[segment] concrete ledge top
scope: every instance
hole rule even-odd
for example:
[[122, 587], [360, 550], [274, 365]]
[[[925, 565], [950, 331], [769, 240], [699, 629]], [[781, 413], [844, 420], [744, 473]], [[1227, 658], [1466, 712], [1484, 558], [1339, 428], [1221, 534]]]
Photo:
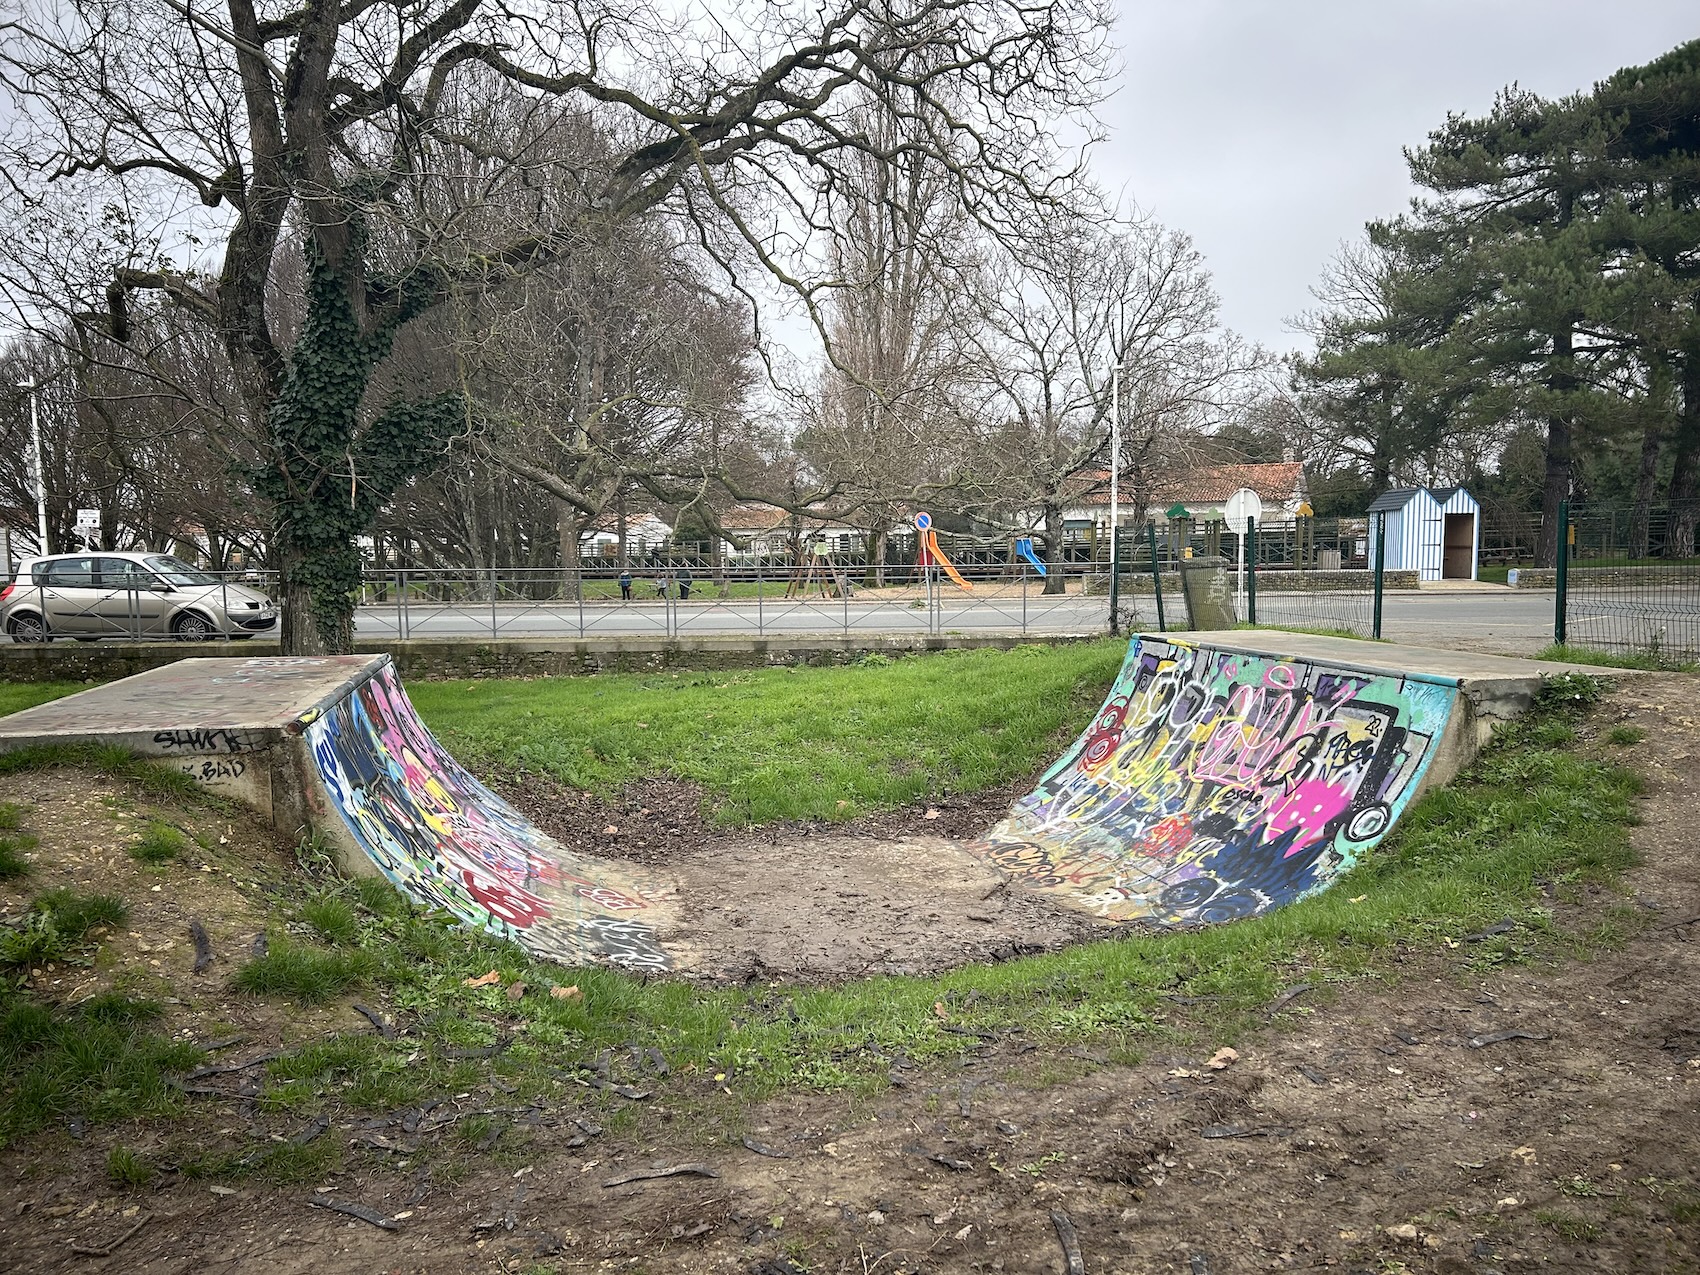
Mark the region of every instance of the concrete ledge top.
[[1271, 630], [1238, 630], [1169, 632], [1148, 634], [1153, 639], [1235, 651], [1274, 659], [1323, 662], [1390, 676], [1417, 676], [1453, 682], [1463, 689], [1510, 682], [1533, 682], [1567, 673], [1583, 673], [1595, 676], [1637, 675], [1637, 670], [1587, 666], [1365, 640]]
[[279, 730], [313, 710], [339, 698], [387, 662], [387, 655], [314, 657], [188, 658], [1, 718], [0, 743], [38, 740], [60, 735], [128, 736], [158, 731]]

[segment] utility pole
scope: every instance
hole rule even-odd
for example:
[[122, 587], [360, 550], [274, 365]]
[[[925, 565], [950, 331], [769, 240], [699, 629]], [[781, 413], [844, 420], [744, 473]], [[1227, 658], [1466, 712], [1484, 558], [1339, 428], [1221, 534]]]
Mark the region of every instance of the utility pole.
[[38, 522], [38, 553], [44, 555], [49, 552], [44, 462], [39, 420], [38, 399], [39, 383], [33, 379], [17, 386], [29, 393], [30, 403], [35, 469]]
[[1110, 634], [1119, 637], [1118, 595], [1119, 575], [1119, 536], [1118, 532], [1120, 435], [1119, 420], [1119, 358], [1112, 370], [1112, 391], [1110, 443], [1110, 550], [1109, 559], [1110, 581]]

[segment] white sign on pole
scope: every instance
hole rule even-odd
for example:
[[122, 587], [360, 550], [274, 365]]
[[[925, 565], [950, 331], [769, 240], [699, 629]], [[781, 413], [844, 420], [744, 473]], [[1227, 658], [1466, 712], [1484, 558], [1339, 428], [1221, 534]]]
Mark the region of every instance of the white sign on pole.
[[100, 525], [100, 513], [98, 509], [78, 509], [76, 525], [78, 529], [98, 529]]
[[1243, 605], [1245, 594], [1245, 555], [1248, 526], [1251, 520], [1262, 521], [1263, 509], [1261, 499], [1253, 489], [1241, 487], [1231, 495], [1224, 506], [1224, 520], [1235, 534], [1238, 542], [1238, 556], [1236, 576], [1238, 601]]

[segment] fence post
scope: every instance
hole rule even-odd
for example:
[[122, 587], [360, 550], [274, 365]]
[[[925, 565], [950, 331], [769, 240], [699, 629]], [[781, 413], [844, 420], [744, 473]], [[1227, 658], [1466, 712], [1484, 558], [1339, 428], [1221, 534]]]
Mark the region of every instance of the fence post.
[[1248, 562], [1247, 588], [1248, 622], [1253, 625], [1257, 625], [1257, 573], [1258, 551], [1258, 532], [1255, 518], [1248, 517], [1246, 532], [1247, 538], [1246, 551]]
[[1147, 527], [1155, 600], [1159, 631], [1166, 632], [1166, 623], [1161, 578], [1161, 568], [1154, 522], [1148, 522]]
[[1570, 508], [1568, 501], [1562, 501], [1559, 506], [1558, 521], [1554, 639], [1559, 646], [1566, 644], [1567, 624], [1567, 580], [1569, 560]]
[[758, 636], [764, 635], [763, 565], [759, 554], [756, 561], [757, 608]]
[[1375, 541], [1375, 561], [1373, 583], [1373, 606], [1372, 637], [1377, 640], [1382, 638], [1385, 545], [1385, 511], [1377, 514]]
[[585, 590], [584, 569], [580, 566], [572, 569], [576, 579], [576, 586], [575, 591], [577, 599], [578, 623], [578, 636], [582, 639], [585, 634], [584, 599]]
[[1110, 529], [1110, 548], [1108, 565], [1110, 574], [1109, 587], [1109, 631], [1111, 636], [1120, 636], [1119, 623], [1119, 527], [1112, 525]]

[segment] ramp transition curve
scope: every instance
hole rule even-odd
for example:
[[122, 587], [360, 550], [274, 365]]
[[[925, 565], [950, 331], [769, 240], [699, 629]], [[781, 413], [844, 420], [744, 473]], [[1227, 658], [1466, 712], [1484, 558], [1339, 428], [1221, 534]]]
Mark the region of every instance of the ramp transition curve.
[[1385, 835], [1415, 792], [1460, 701], [1457, 678], [1389, 673], [1198, 646], [1146, 636], [1135, 639], [1096, 719], [1004, 820], [968, 848], [1025, 887], [1050, 893], [1108, 920], [1175, 925], [1220, 922], [1260, 913], [1325, 888]]

